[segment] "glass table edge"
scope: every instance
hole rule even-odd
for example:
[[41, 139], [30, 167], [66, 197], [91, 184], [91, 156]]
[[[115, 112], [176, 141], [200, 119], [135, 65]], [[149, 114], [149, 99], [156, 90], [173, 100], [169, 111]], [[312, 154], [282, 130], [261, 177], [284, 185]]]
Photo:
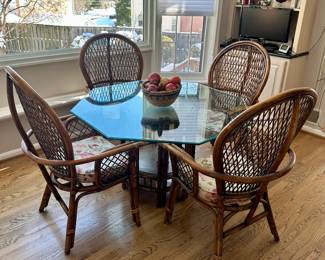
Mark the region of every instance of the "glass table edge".
[[88, 126], [95, 130], [99, 133], [104, 137], [109, 140], [113, 140], [117, 141], [122, 140], [120, 141], [139, 142], [145, 142], [154, 144], [157, 143], [157, 144], [162, 143], [178, 144], [191, 145], [200, 145], [213, 141], [217, 138], [220, 133], [220, 131], [217, 136], [212, 136], [204, 140], [196, 142], [190, 142], [182, 141], [184, 142], [177, 141], [157, 140], [148, 140], [135, 138], [133, 139], [124, 138], [116, 137], [112, 137], [108, 136], [100, 131], [99, 129], [91, 125], [85, 121], [72, 111], [72, 108], [70, 111], [71, 114], [80, 120]]

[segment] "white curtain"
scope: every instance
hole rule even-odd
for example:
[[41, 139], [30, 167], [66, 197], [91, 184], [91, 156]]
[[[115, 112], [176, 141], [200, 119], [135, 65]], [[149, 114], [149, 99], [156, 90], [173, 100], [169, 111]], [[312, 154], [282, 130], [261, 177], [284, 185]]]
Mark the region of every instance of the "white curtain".
[[173, 15], [194, 16], [213, 16], [214, 14], [216, 3], [219, 0], [158, 0], [158, 14], [163, 15], [170, 15], [175, 16]]

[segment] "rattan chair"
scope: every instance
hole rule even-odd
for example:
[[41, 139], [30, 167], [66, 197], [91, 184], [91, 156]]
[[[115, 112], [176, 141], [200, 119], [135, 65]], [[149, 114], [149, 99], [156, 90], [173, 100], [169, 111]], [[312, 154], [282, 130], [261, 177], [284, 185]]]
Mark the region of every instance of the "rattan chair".
[[103, 33], [94, 36], [91, 38], [82, 46], [80, 54], [80, 67], [89, 89], [91, 89], [107, 85], [111, 85], [118, 82], [126, 82], [130, 81], [141, 80], [143, 69], [143, 58], [140, 49], [133, 41], [122, 35], [111, 33]]
[[[222, 259], [223, 238], [261, 219], [266, 217], [275, 241], [279, 241], [279, 237], [274, 220], [268, 195], [268, 183], [283, 176], [293, 168], [296, 158], [295, 153], [289, 147], [314, 107], [317, 97], [316, 92], [311, 89], [304, 88], [291, 90], [253, 106], [238, 116], [221, 132], [214, 145], [212, 158], [205, 159], [199, 163], [177, 146], [173, 145], [163, 144], [163, 148], [170, 152], [173, 169], [172, 188], [166, 208], [165, 223], [171, 223], [177, 191], [180, 186], [193, 197], [215, 213], [216, 221], [216, 237], [215, 258]], [[224, 231], [224, 225], [237, 213], [248, 210], [248, 214], [243, 216], [245, 221]], [[287, 153], [288, 155], [285, 160], [289, 162], [282, 169], [277, 169]], [[258, 205], [263, 205], [264, 209], [261, 213], [255, 215]]]
[[268, 78], [270, 69], [270, 59], [268, 54], [264, 47], [257, 43], [250, 41], [238, 41], [224, 48], [215, 58], [210, 68], [208, 79], [209, 86], [218, 89], [235, 93], [242, 97], [248, 106], [258, 102], [258, 98], [263, 90]]
[[[138, 205], [137, 177], [138, 169], [138, 148], [142, 143], [127, 143], [115, 146], [75, 117], [66, 117], [62, 121], [49, 106], [32, 88], [29, 84], [25, 81], [10, 67], [6, 67], [7, 79], [7, 92], [9, 105], [13, 120], [22, 138], [22, 149], [27, 156], [38, 164], [40, 170], [47, 184], [43, 196], [39, 210], [42, 213], [47, 206], [52, 193], [68, 217], [66, 232], [65, 253], [69, 254], [74, 244], [78, 203], [83, 196], [104, 190], [124, 181], [130, 178], [131, 209], [133, 220], [137, 226], [141, 226]], [[32, 130], [26, 132], [21, 122], [14, 99], [14, 89], [15, 89]], [[70, 196], [68, 205], [64, 202], [57, 189], [69, 192]], [[41, 148], [40, 152], [36, 149], [31, 139], [34, 135]]]

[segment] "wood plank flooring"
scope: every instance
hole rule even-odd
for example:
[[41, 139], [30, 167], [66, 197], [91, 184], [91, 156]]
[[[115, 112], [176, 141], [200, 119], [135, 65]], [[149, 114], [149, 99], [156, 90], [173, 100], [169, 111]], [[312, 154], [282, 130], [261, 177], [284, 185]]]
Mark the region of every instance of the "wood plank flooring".
[[[214, 236], [213, 218], [210, 212], [190, 199], [177, 204], [172, 225], [163, 225], [164, 210], [155, 208], [154, 198], [149, 194], [141, 194], [141, 210], [142, 226], [138, 229], [132, 222], [129, 204], [129, 194], [119, 186], [105, 192], [87, 196], [81, 200], [78, 214], [76, 240], [70, 256], [64, 256], [64, 245], [66, 216], [53, 198], [44, 214], [37, 213], [44, 184], [42, 177], [34, 163], [22, 156], [8, 161], [0, 162], [0, 259], [164, 259], [208, 259], [213, 254]], [[224, 244], [224, 259], [325, 259], [325, 140], [303, 133], [298, 136], [293, 146], [297, 154], [298, 160], [294, 170], [280, 180], [273, 183], [270, 188], [270, 197], [280, 237], [280, 243], [274, 242], [265, 219], [248, 228], [226, 238]], [[209, 152], [211, 146], [205, 145], [199, 149], [198, 155]]]

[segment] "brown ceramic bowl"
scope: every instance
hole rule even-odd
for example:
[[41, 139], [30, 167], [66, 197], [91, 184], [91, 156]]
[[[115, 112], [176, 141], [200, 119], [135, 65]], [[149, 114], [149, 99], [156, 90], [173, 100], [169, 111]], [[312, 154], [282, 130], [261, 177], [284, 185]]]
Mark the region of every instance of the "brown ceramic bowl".
[[152, 105], [160, 107], [165, 107], [169, 106], [174, 103], [177, 98], [179, 94], [181, 89], [181, 84], [176, 90], [170, 91], [147, 91], [147, 90], [144, 86], [145, 82], [142, 83], [141, 86], [143, 93], [146, 98]]

